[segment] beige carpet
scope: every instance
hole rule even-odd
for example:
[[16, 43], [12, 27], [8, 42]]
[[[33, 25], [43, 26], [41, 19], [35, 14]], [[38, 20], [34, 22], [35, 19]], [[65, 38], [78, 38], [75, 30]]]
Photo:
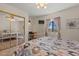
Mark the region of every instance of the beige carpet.
[[14, 47], [12, 48], [0, 51], [0, 56], [12, 56], [14, 52], [16, 49], [16, 47]]

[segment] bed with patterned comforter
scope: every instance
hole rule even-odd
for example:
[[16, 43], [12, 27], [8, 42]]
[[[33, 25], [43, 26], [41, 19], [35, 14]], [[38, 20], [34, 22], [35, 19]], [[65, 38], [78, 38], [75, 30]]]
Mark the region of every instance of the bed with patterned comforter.
[[46, 56], [44, 55], [48, 56], [46, 55], [51, 56], [79, 56], [79, 42], [78, 41], [70, 40], [62, 39], [60, 40], [55, 37], [43, 37], [29, 41], [31, 49], [31, 50], [36, 47], [36, 48], [40, 48], [40, 50], [43, 50], [42, 53], [43, 51], [48, 54], [43, 55], [45, 54], [43, 53], [38, 54], [40, 53], [36, 54], [31, 53], [34, 55], [41, 56]]

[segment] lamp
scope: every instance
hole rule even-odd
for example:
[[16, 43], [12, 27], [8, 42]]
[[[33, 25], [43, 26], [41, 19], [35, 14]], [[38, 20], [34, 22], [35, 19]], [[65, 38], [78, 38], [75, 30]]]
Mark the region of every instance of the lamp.
[[11, 15], [7, 17], [9, 20], [10, 21], [15, 21], [14, 17], [15, 16]]

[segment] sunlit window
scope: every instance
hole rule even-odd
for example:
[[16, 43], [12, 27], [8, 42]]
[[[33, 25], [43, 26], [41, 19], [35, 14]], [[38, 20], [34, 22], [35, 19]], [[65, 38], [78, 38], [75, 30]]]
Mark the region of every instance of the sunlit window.
[[51, 31], [56, 31], [57, 29], [57, 27], [55, 21], [50, 21], [48, 25], [48, 29], [53, 30]]

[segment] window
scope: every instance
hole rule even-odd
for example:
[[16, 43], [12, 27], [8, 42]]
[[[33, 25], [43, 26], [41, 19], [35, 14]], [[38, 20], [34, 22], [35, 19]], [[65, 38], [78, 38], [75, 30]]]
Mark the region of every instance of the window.
[[57, 27], [55, 21], [50, 21], [48, 25], [48, 29], [53, 30], [51, 31], [56, 31], [57, 29]]

